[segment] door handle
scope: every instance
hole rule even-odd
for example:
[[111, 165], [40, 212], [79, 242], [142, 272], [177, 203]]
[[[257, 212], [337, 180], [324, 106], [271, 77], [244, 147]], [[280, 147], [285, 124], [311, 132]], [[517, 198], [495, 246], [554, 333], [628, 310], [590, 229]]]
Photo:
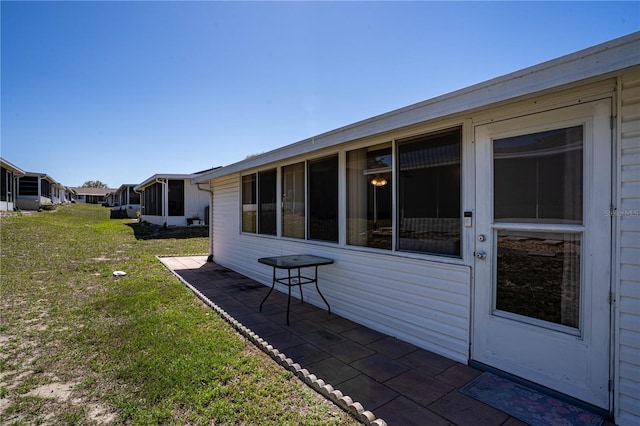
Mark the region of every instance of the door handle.
[[481, 250], [476, 252], [476, 257], [481, 260], [485, 260], [487, 255], [485, 251]]

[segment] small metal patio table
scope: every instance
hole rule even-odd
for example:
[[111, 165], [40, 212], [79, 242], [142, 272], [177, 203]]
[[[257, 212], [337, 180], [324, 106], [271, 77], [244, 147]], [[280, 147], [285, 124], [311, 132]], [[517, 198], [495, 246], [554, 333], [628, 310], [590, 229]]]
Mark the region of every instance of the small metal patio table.
[[[262, 306], [273, 290], [276, 283], [285, 284], [288, 288], [287, 319], [287, 325], [289, 325], [289, 316], [291, 293], [291, 286], [298, 286], [300, 290], [301, 302], [303, 302], [302, 285], [307, 284], [315, 284], [317, 290], [322, 299], [328, 307], [328, 312], [330, 315], [330, 307], [327, 301], [320, 291], [318, 285], [318, 266], [331, 264], [334, 262], [332, 259], [311, 255], [298, 254], [300, 255], [291, 255], [271, 257], [259, 258], [257, 262], [273, 267], [273, 275], [272, 286], [268, 293], [262, 301], [260, 305], [260, 311], [262, 311]], [[303, 276], [300, 271], [301, 268], [314, 268], [314, 277]], [[287, 277], [276, 278], [276, 269], [287, 269]], [[297, 273], [292, 275], [291, 270], [297, 268]]]

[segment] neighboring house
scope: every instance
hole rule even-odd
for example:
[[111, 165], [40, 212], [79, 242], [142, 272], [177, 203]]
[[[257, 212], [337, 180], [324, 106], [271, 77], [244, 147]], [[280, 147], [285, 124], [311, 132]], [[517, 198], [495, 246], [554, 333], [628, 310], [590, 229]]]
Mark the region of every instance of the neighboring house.
[[[332, 131], [195, 177], [192, 183], [207, 184], [211, 192], [210, 259], [270, 286], [272, 270], [257, 263], [259, 257], [303, 253], [333, 258], [335, 263], [320, 270], [320, 285], [334, 312], [349, 319], [463, 363], [503, 371], [588, 404], [591, 408], [612, 414], [619, 425], [640, 424], [640, 32]], [[324, 307], [320, 298], [310, 288], [304, 299]], [[167, 184], [148, 180], [158, 194], [166, 194]]]
[[75, 193], [72, 188], [69, 187], [65, 185], [61, 191], [61, 197], [63, 201], [61, 202], [66, 203], [70, 203], [75, 202]]
[[164, 226], [185, 226], [192, 223], [192, 219], [196, 218], [204, 222], [205, 211], [209, 204], [209, 193], [204, 189], [209, 189], [205, 184], [201, 190], [199, 185], [191, 183], [191, 179], [199, 174], [156, 174], [135, 187], [134, 191], [140, 193], [141, 215], [141, 220], [154, 224]]
[[15, 195], [16, 179], [26, 173], [24, 171], [2, 158], [0, 158], [0, 204], [0, 211], [12, 211], [16, 209], [15, 200]]
[[137, 212], [140, 211], [141, 207], [140, 201], [141, 195], [133, 189], [137, 186], [134, 184], [122, 184], [113, 194], [113, 210], [126, 211], [128, 217], [133, 218], [137, 218]]
[[107, 195], [116, 191], [112, 188], [98, 188], [76, 187], [71, 187], [75, 195], [75, 201], [77, 202], [95, 204], [104, 204], [108, 206]]
[[16, 190], [17, 194], [15, 202], [17, 208], [24, 210], [38, 210], [44, 204], [55, 204], [60, 202], [60, 190], [63, 186], [45, 173], [39, 173], [27, 172], [17, 179]]

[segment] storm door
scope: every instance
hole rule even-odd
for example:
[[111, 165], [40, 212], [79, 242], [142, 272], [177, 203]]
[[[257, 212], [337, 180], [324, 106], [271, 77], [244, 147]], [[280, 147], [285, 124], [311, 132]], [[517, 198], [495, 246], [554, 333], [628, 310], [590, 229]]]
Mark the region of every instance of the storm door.
[[605, 100], [475, 127], [476, 171], [476, 218], [474, 311], [471, 355], [472, 359], [605, 409], [609, 407], [609, 373], [611, 220], [606, 213], [611, 202], [611, 151], [610, 100]]

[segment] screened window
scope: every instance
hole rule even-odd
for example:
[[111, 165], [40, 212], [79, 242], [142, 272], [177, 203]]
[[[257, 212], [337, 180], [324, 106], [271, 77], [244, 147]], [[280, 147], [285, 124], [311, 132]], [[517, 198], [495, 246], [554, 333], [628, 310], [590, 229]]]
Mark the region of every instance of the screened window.
[[158, 216], [162, 216], [162, 184], [158, 183], [154, 183], [146, 188], [144, 191], [144, 199], [143, 214], [147, 215]]
[[398, 216], [399, 228], [397, 246], [398, 250], [454, 256], [460, 256], [461, 221], [460, 217], [461, 203], [460, 170], [461, 128], [449, 131], [398, 141]]
[[347, 244], [387, 249], [392, 249], [392, 149], [390, 144], [360, 149], [347, 152]]
[[39, 194], [38, 187], [38, 177], [26, 176], [19, 179], [19, 195], [24, 196], [36, 196]]
[[338, 242], [338, 155], [310, 161], [308, 163], [308, 227], [309, 239], [334, 242]]
[[257, 199], [256, 176], [255, 174], [242, 176], [242, 232], [248, 232], [255, 233], [257, 229]]
[[282, 236], [287, 237], [305, 239], [305, 164], [303, 162], [287, 166], [282, 168]]
[[11, 201], [10, 193], [12, 193], [12, 173], [4, 168], [0, 168], [1, 185], [0, 201]]
[[258, 186], [259, 190], [258, 201], [258, 225], [260, 234], [272, 235], [276, 235], [277, 227], [276, 209], [277, 207], [276, 196], [277, 174], [275, 169], [258, 173]]
[[44, 179], [40, 180], [41, 196], [51, 198], [51, 186], [50, 182]]
[[135, 192], [133, 189], [133, 187], [129, 187], [128, 191], [129, 193], [129, 204], [139, 204], [140, 202], [140, 194]]
[[184, 180], [168, 180], [168, 216], [184, 216]]

